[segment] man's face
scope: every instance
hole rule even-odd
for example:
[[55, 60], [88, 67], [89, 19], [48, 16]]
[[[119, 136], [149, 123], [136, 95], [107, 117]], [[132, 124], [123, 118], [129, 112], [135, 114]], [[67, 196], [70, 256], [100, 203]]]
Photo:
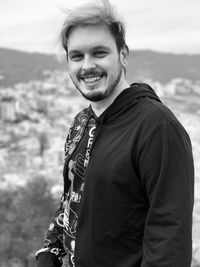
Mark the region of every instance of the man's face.
[[119, 86], [123, 71], [122, 60], [122, 55], [118, 52], [115, 41], [108, 27], [104, 25], [87, 25], [83, 26], [78, 26], [71, 30], [68, 41], [68, 62], [71, 79], [76, 87], [86, 99], [96, 102], [104, 99], [111, 95], [115, 88]]

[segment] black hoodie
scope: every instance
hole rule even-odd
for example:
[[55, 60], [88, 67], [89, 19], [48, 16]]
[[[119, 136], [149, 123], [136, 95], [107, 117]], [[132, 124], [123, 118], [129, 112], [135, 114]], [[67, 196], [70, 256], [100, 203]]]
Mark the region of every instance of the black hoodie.
[[[90, 160], [85, 173], [85, 185], [78, 211], [78, 221], [76, 227], [75, 267], [189, 267], [191, 262], [192, 244], [191, 234], [192, 226], [192, 216], [194, 192], [194, 172], [192, 152], [190, 139], [184, 128], [169, 109], [163, 105], [150, 86], [136, 83], [129, 88], [124, 90], [96, 121], [96, 129], [90, 155]], [[70, 184], [67, 170], [69, 161], [76, 149], [69, 153], [69, 149], [73, 136], [73, 126], [67, 141], [67, 152], [64, 172], [65, 194], [69, 188]], [[48, 234], [48, 242], [52, 237], [53, 242], [49, 242], [45, 249], [56, 247], [60, 249], [58, 253], [62, 254], [61, 241], [56, 241], [55, 231]], [[89, 117], [93, 116], [90, 108], [85, 111]], [[62, 229], [56, 230], [60, 235]], [[82, 128], [86, 129], [86, 123]]]

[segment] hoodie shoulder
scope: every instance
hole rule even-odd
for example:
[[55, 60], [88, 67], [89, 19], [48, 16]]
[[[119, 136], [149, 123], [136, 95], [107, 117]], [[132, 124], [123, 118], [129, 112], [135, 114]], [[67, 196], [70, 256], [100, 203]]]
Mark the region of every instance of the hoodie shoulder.
[[159, 124], [161, 124], [169, 122], [178, 122], [178, 120], [173, 111], [169, 109], [166, 105], [153, 99], [149, 98], [146, 98], [141, 101], [141, 105], [143, 105], [146, 112], [146, 119], [153, 123], [156, 122]]
[[133, 89], [140, 95], [141, 113], [144, 112], [146, 120], [150, 120], [153, 123], [157, 121], [158, 122], [162, 123], [170, 121], [177, 121], [177, 119], [173, 112], [164, 104], [161, 101], [151, 86], [145, 83], [136, 83], [132, 85]]

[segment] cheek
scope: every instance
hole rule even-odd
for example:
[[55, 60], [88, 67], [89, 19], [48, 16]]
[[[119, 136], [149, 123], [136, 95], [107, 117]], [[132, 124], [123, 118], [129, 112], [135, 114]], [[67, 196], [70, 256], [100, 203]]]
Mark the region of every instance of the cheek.
[[122, 64], [120, 64], [120, 62], [115, 60], [115, 62], [114, 60], [110, 66], [109, 71], [109, 77], [110, 75], [112, 79], [113, 76], [113, 79], [116, 75], [117, 77], [119, 73], [121, 68], [122, 68]]
[[109, 72], [113, 72], [113, 73], [118, 69], [120, 68], [122, 64], [121, 63], [119, 56], [115, 56], [117, 57], [111, 57], [109, 62], [108, 63], [108, 69], [111, 71]]
[[68, 64], [69, 71], [72, 76], [78, 75], [76, 74], [79, 72], [79, 68], [78, 64], [77, 64], [72, 63]]

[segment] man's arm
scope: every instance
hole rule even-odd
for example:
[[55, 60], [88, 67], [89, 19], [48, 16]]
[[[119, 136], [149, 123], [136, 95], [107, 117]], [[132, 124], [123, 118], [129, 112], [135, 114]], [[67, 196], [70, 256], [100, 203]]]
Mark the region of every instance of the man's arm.
[[62, 259], [66, 254], [63, 247], [63, 207], [64, 197], [62, 197], [60, 203], [60, 205], [51, 221], [50, 225], [49, 226], [43, 248], [39, 250], [36, 254], [36, 258], [38, 261], [38, 267], [61, 267], [62, 265]]
[[[62, 266], [62, 258], [66, 255], [66, 251], [64, 250], [63, 241], [63, 227], [64, 205], [65, 197], [69, 189], [71, 182], [68, 178], [68, 162], [67, 158], [72, 152], [75, 148], [75, 142], [73, 142], [73, 138], [77, 133], [78, 130], [76, 129], [74, 134], [74, 126], [78, 120], [79, 116], [83, 115], [85, 112], [79, 112], [71, 124], [69, 128], [64, 147], [64, 151], [65, 159], [63, 171], [64, 185], [64, 192], [62, 197], [60, 203], [59, 207], [55, 213], [54, 217], [53, 217], [48, 229], [46, 238], [44, 243], [44, 247], [36, 253], [36, 258], [38, 261], [38, 267], [58, 267]], [[83, 130], [81, 133], [85, 132]], [[85, 127], [85, 125], [82, 126]], [[72, 148], [71, 146], [72, 143]]]
[[142, 146], [139, 161], [139, 166], [142, 182], [149, 201], [149, 209], [146, 220], [144, 233], [143, 246], [143, 259], [140, 267], [189, 267], [191, 263], [192, 249], [192, 216], [194, 196], [194, 174], [193, 159], [190, 139], [182, 126], [176, 121], [172, 120], [152, 128], [146, 136]]

